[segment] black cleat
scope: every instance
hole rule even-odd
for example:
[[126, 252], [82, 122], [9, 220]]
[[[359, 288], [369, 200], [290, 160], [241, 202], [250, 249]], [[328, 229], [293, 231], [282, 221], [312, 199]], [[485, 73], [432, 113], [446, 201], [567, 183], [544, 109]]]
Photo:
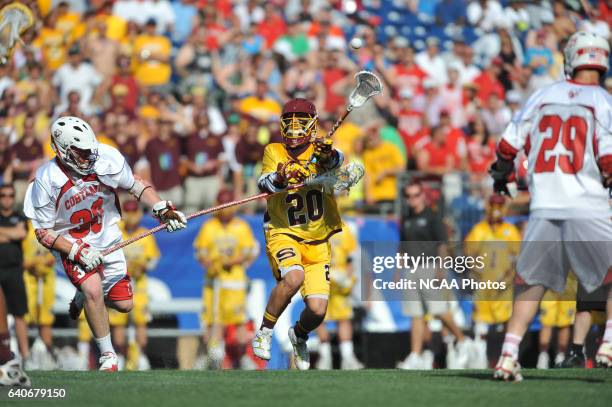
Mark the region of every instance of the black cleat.
[[570, 350], [563, 361], [554, 366], [557, 368], [585, 368], [585, 356], [581, 351], [580, 353]]

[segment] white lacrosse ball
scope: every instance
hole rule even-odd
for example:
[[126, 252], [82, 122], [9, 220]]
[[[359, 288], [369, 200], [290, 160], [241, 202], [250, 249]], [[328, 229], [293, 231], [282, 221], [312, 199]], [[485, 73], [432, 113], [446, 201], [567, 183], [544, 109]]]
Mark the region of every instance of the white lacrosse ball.
[[363, 41], [362, 39], [358, 37], [355, 37], [351, 39], [350, 44], [351, 47], [356, 50], [361, 48], [363, 45]]

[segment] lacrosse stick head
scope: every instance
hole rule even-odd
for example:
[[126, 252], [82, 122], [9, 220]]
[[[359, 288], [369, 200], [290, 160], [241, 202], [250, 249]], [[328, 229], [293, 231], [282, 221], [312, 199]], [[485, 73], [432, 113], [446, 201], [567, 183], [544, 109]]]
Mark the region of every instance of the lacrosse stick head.
[[357, 162], [352, 162], [347, 165], [323, 174], [305, 182], [306, 185], [321, 185], [325, 193], [337, 193], [349, 190], [361, 180], [364, 174], [364, 169], [363, 165]]
[[0, 64], [6, 64], [11, 56], [16, 43], [21, 40], [19, 36], [34, 24], [34, 17], [31, 10], [22, 3], [14, 2], [7, 5], [0, 10]]
[[357, 81], [357, 86], [352, 91], [349, 97], [349, 106], [346, 110], [350, 110], [361, 107], [367, 100], [374, 96], [382, 93], [382, 84], [379, 78], [371, 72], [363, 70], [354, 75]]

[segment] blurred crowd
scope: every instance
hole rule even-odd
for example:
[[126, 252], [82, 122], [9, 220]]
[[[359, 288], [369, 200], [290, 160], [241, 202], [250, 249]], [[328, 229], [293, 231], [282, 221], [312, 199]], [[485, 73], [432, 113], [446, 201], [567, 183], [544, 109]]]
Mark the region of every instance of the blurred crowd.
[[[37, 17], [37, 24], [25, 33], [9, 64], [0, 68], [0, 172], [3, 182], [15, 184], [18, 202], [22, 199], [28, 180], [41, 162], [53, 155], [49, 142], [49, 123], [60, 115], [76, 115], [89, 121], [101, 141], [118, 147], [138, 174], [151, 180], [162, 196], [188, 211], [213, 205], [212, 199], [224, 185], [231, 185], [237, 198], [253, 193], [265, 144], [279, 139], [278, 120], [282, 104], [292, 97], [305, 97], [316, 102], [321, 133], [326, 132], [345, 109], [355, 73], [362, 68], [377, 72], [385, 84], [385, 94], [354, 113], [335, 135], [335, 142], [350, 160], [362, 160], [367, 171], [363, 185], [342, 201], [343, 207], [372, 210], [397, 199], [397, 178], [407, 170], [417, 170], [439, 179], [453, 172], [463, 171], [471, 183], [487, 185], [486, 171], [494, 156], [494, 144], [513, 114], [533, 90], [563, 77], [562, 42], [576, 29], [586, 29], [609, 37], [612, 1], [416, 0], [217, 0], [170, 0], [62, 1], [26, 1]], [[358, 49], [348, 45], [353, 36], [364, 40]], [[612, 90], [610, 78], [604, 84]]]

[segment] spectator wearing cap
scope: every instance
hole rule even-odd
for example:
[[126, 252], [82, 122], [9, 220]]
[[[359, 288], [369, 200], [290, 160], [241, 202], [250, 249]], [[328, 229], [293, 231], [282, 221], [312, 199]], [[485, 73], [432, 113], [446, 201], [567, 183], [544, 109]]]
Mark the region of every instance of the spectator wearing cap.
[[416, 55], [415, 61], [421, 69], [427, 73], [430, 78], [434, 78], [439, 83], [444, 85], [447, 81], [447, 77], [446, 66], [443, 59], [439, 53], [439, 40], [435, 37], [429, 37], [426, 41], [427, 47], [425, 51], [423, 51]]
[[500, 75], [503, 62], [500, 57], [495, 57], [488, 65], [485, 69], [479, 76], [475, 78], [474, 82], [478, 87], [478, 99], [483, 106], [486, 106], [489, 100], [490, 94], [495, 93], [497, 94], [499, 99], [504, 100], [505, 92], [503, 86], [499, 80], [499, 75]]
[[14, 144], [11, 148], [12, 152], [11, 159], [13, 179], [13, 183], [15, 190], [15, 198], [17, 203], [22, 203], [30, 179], [38, 167], [44, 160], [43, 146], [37, 138], [36, 129], [36, 117], [33, 115], [29, 115], [24, 118], [23, 125], [23, 133], [21, 139]]
[[75, 91], [79, 93], [80, 97], [78, 108], [87, 116], [95, 112], [94, 104], [97, 97], [97, 93], [99, 86], [102, 82], [103, 78], [91, 63], [83, 61], [83, 54], [80, 46], [76, 44], [70, 48], [68, 55], [68, 62], [63, 64], [55, 73], [52, 80], [53, 85], [59, 89], [60, 102], [62, 106], [67, 106], [69, 102], [68, 96], [71, 92]]
[[166, 85], [169, 81], [171, 76], [170, 57], [172, 47], [168, 37], [156, 34], [156, 23], [154, 19], [149, 19], [146, 23], [143, 32], [135, 38], [133, 49], [136, 65], [135, 77], [140, 86], [147, 87]]
[[459, 163], [458, 162], [456, 153], [453, 149], [454, 146], [446, 140], [445, 130], [439, 126], [435, 126], [431, 128], [429, 141], [425, 142], [416, 159], [417, 169], [429, 175], [435, 175], [441, 177], [457, 168]]
[[385, 205], [389, 206], [395, 201], [397, 194], [397, 177], [404, 169], [406, 164], [401, 152], [395, 145], [387, 141], [383, 141], [378, 131], [370, 131], [366, 134], [365, 147], [363, 154], [363, 162], [365, 170], [364, 183], [364, 190], [365, 200], [368, 205]]
[[180, 148], [179, 140], [172, 133], [173, 122], [168, 120], [160, 119], [153, 122], [155, 125], [149, 126], [150, 138], [145, 147], [144, 154], [144, 159], [148, 168], [149, 177], [162, 199], [169, 200], [178, 207], [182, 207], [184, 201], [183, 196], [182, 181], [179, 170]]
[[185, 180], [185, 212], [192, 213], [199, 209], [211, 207], [214, 203], [214, 199], [221, 188], [222, 182], [221, 170], [225, 160], [223, 144], [221, 138], [210, 131], [207, 111], [199, 111], [195, 119], [195, 132], [186, 139], [186, 151], [184, 162], [187, 172], [187, 176]]

